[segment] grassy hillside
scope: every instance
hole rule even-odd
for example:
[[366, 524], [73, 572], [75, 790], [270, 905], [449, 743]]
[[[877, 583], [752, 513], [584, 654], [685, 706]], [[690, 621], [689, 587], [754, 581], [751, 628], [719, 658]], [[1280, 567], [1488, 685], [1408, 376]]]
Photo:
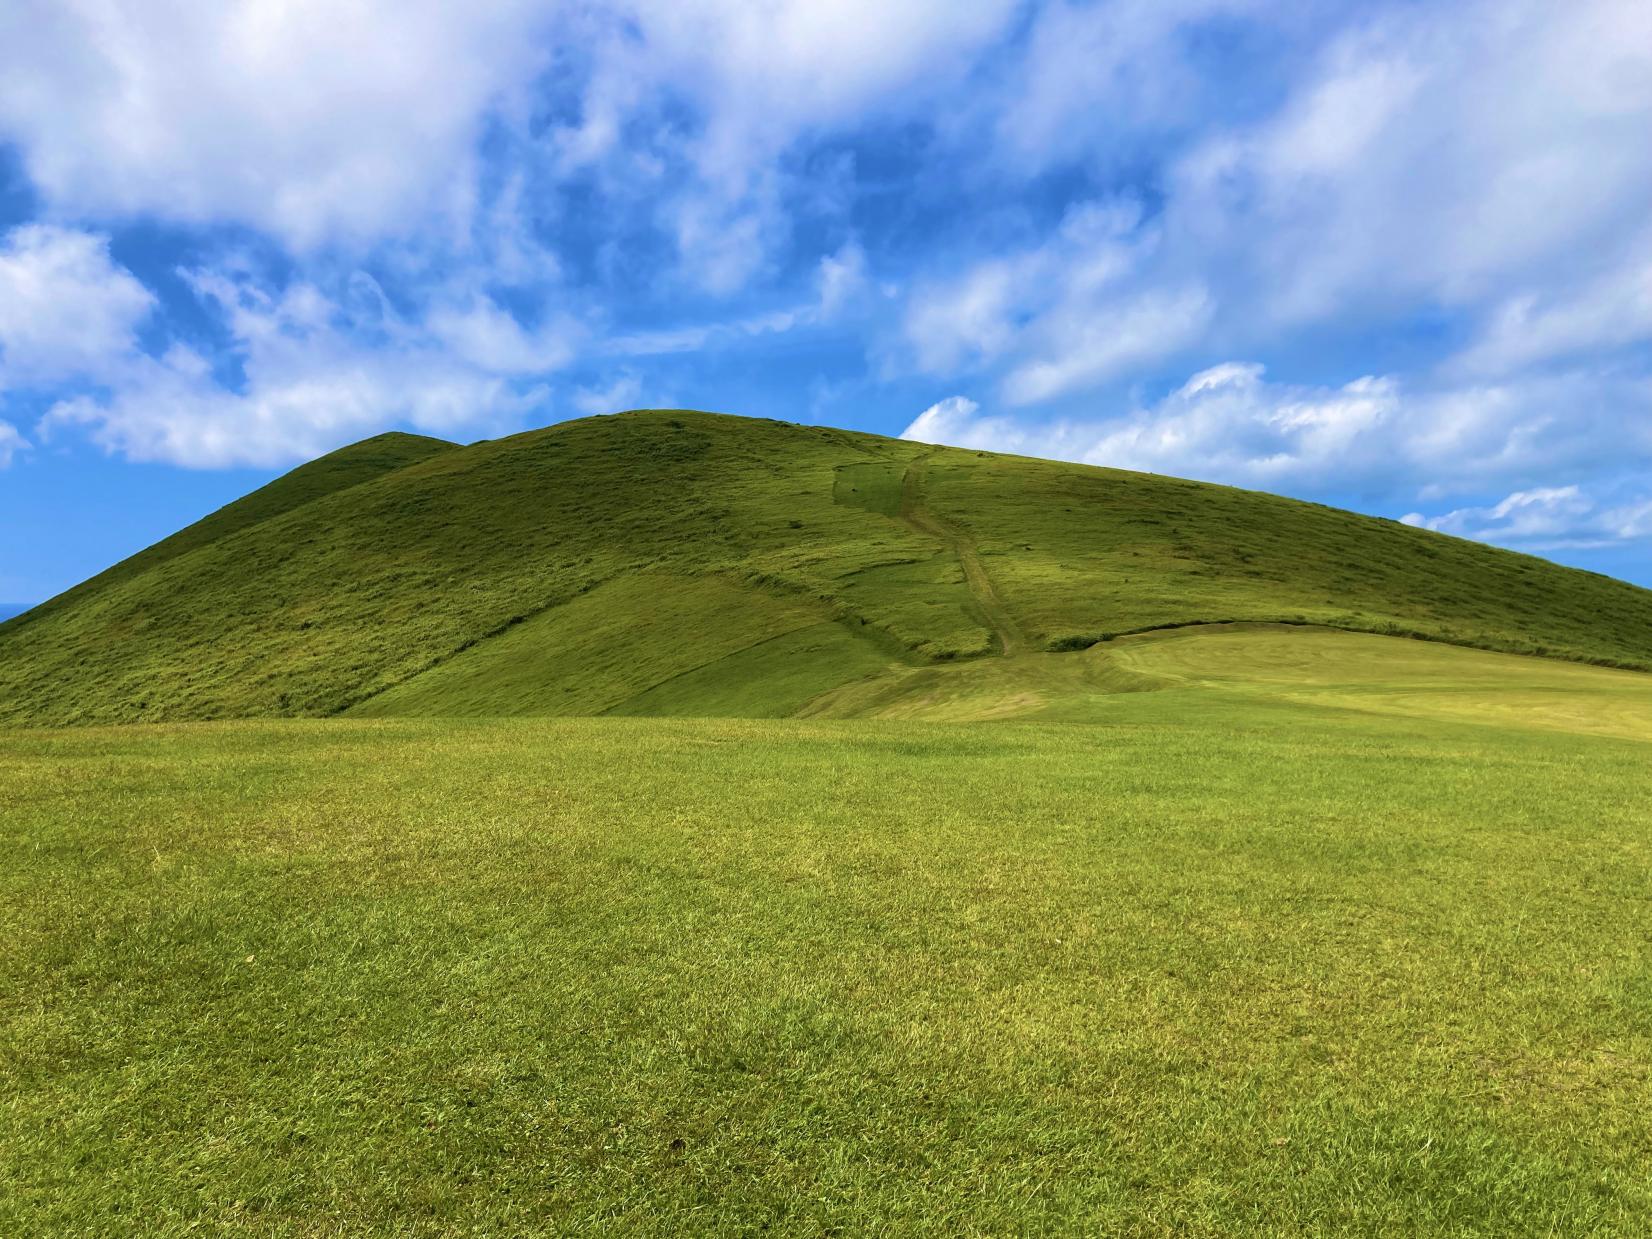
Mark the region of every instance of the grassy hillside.
[[584, 420], [462, 448], [401, 436], [372, 440], [303, 469], [0, 630], [0, 720], [27, 724], [324, 714], [817, 714], [831, 694], [952, 662], [1004, 654], [1018, 677], [1043, 650], [1075, 650], [1137, 629], [1238, 620], [1307, 623], [1636, 667], [1652, 665], [1652, 593], [1606, 578], [1421, 530], [1261, 494], [1137, 474], [927, 446], [815, 427], [687, 412], [653, 411]]
[[1031, 655], [1020, 659], [989, 659], [907, 668], [844, 685], [812, 699], [802, 711], [811, 717], [872, 718], [959, 721], [1009, 718], [1058, 723], [1109, 723], [1139, 705], [1120, 696], [1147, 693], [1197, 709], [1211, 688], [1271, 703], [1327, 706], [1422, 719], [1443, 719], [1652, 740], [1652, 678], [1641, 673], [1330, 629], [1245, 623], [1158, 630], [1093, 646], [1079, 653]]
[[[1449, 686], [1425, 668], [1302, 654], [1305, 634], [1258, 630], [1111, 643], [1178, 687], [1112, 695], [1090, 725], [649, 719], [298, 721], [0, 733], [0, 1234], [12, 1235], [1171, 1234], [1640, 1235], [1652, 1230], [1652, 953], [1646, 936], [1652, 765], [1647, 741], [1450, 719]], [[1379, 638], [1324, 635], [1416, 655], [1526, 664], [1652, 722], [1652, 678]], [[1229, 640], [1265, 669], [1240, 686]], [[1394, 702], [1421, 668], [1432, 699]]]
[[164, 563], [325, 496], [334, 494], [457, 446], [446, 441], [392, 431], [342, 448], [301, 466], [36, 608], [31, 623], [80, 603], [100, 591], [139, 576]]

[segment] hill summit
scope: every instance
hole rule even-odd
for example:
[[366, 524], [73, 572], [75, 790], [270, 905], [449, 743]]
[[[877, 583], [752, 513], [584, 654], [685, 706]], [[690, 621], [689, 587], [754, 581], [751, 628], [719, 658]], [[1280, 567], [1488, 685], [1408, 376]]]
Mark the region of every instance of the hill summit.
[[814, 426], [678, 410], [649, 410], [579, 420], [468, 447], [405, 434], [380, 435], [311, 462], [0, 628], [0, 722], [26, 725], [333, 714], [711, 714], [752, 717], [857, 710], [923, 689], [929, 669], [990, 658], [1037, 678], [1050, 673], [1050, 656], [1089, 649], [1128, 634], [1218, 623], [1310, 625], [1641, 669], [1652, 667], [1652, 593], [1606, 577], [1391, 522], [1255, 492], [1143, 474], [926, 445]]

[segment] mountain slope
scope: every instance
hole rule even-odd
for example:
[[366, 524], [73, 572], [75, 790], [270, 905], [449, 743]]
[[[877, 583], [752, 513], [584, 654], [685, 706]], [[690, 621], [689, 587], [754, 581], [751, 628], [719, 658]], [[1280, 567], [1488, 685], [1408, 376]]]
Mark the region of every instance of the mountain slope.
[[445, 440], [391, 431], [345, 447], [310, 461], [41, 605], [30, 619], [40, 618], [85, 599], [95, 592], [139, 575], [171, 559], [214, 542], [318, 499], [342, 491], [458, 446]]
[[1403, 525], [1252, 492], [1152, 476], [923, 445], [790, 423], [677, 411], [648, 411], [578, 421], [468, 447], [373, 440], [337, 455], [408, 457], [328, 490], [313, 464], [271, 485], [303, 501], [263, 500], [203, 532], [168, 540], [0, 630], [0, 722], [47, 723], [334, 713], [797, 713], [841, 686], [991, 654], [1030, 668], [1038, 651], [1082, 648], [1123, 633], [1193, 623], [1260, 621], [1313, 624], [1635, 667], [1652, 666], [1652, 591]]

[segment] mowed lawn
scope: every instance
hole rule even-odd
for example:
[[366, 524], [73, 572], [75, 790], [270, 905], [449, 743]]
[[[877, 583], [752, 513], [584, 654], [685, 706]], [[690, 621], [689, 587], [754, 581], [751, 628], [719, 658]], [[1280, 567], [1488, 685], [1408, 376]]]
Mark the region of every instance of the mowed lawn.
[[1089, 725], [623, 719], [241, 723], [0, 734], [0, 1234], [131, 1234], [920, 1233], [1648, 1233], [1652, 1224], [1652, 745], [1631, 739], [1402, 717], [1213, 693], [1195, 710], [1186, 693], [1120, 694], [1114, 715]]

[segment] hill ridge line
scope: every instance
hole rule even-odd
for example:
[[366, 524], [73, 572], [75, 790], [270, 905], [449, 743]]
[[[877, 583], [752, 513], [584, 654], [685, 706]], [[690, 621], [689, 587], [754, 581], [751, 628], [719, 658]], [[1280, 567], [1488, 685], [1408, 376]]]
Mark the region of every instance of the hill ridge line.
[[[463, 450], [461, 445], [429, 436], [389, 431], [340, 448], [309, 461], [258, 488], [203, 515], [199, 519], [17, 615], [0, 621], [0, 638], [24, 627], [19, 620], [30, 622], [46, 618], [63, 607], [95, 597], [108, 588], [151, 573], [171, 563], [259, 529], [316, 504], [385, 479], [451, 451]], [[272, 511], [260, 511], [236, 524], [261, 497], [266, 498], [304, 472], [331, 464], [349, 463], [365, 449], [384, 449], [415, 444], [426, 454], [403, 460], [366, 476], [310, 493]], [[190, 539], [205, 529], [212, 529], [211, 536], [198, 542]]]

